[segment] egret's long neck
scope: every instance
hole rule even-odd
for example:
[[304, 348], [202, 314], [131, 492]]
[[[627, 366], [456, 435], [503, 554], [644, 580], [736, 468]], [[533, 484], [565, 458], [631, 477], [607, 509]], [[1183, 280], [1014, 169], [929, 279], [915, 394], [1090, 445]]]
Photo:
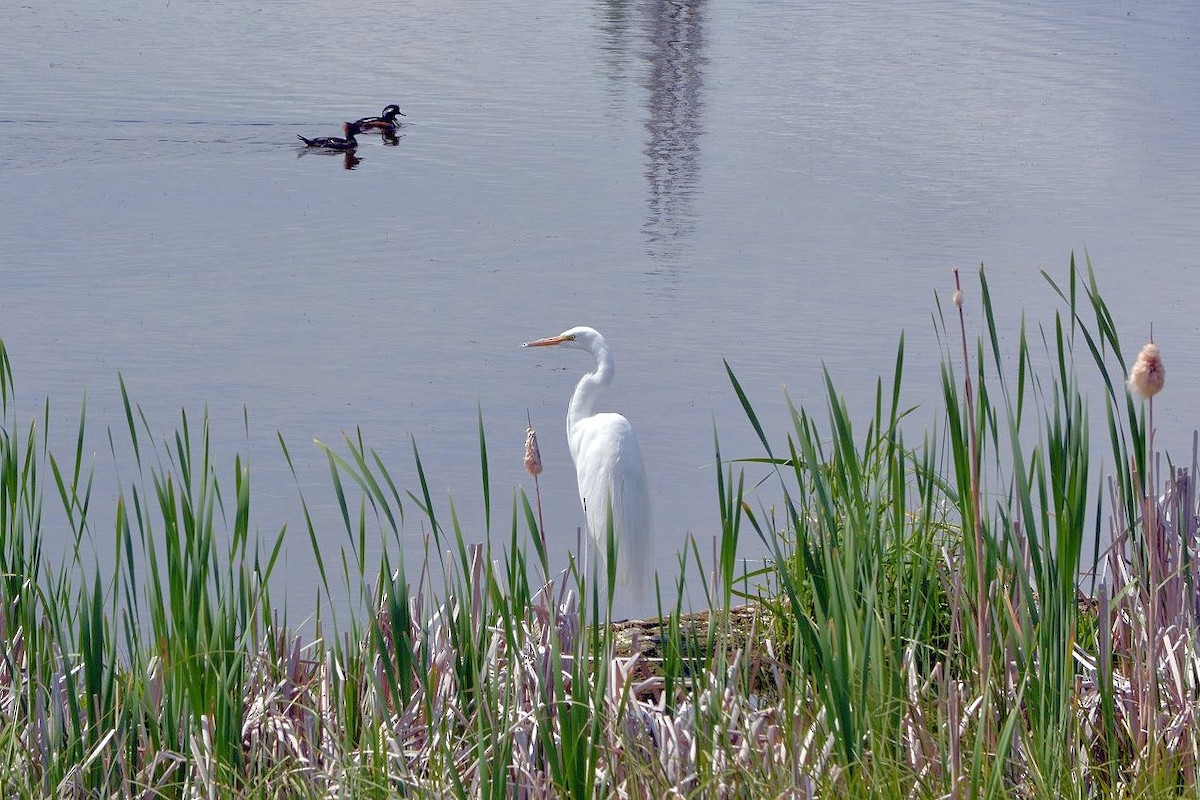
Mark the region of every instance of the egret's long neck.
[[584, 375], [578, 383], [569, 404], [567, 416], [567, 430], [569, 439], [576, 424], [582, 420], [594, 414], [596, 401], [603, 388], [612, 382], [614, 375], [614, 363], [613, 358], [606, 344], [599, 344], [592, 350], [596, 360], [596, 369]]

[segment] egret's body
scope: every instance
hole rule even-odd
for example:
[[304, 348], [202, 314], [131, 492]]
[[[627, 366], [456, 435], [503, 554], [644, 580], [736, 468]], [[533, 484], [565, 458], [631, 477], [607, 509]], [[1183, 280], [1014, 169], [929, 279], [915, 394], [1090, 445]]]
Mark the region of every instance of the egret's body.
[[566, 424], [570, 453], [575, 465], [580, 499], [584, 509], [588, 532], [601, 556], [605, 555], [610, 518], [617, 552], [617, 580], [636, 596], [643, 594], [652, 551], [652, 533], [648, 483], [640, 449], [632, 426], [622, 414], [595, 411], [598, 396], [614, 379], [614, 361], [606, 340], [591, 327], [576, 327], [554, 337], [527, 343], [526, 346], [561, 346], [587, 350], [595, 358], [596, 368], [581, 378], [569, 403]]

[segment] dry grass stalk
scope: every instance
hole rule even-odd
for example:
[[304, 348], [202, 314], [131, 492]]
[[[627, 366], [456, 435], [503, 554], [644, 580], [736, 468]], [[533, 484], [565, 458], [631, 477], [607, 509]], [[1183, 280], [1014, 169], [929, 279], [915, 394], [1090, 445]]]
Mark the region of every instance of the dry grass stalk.
[[954, 267], [953, 276], [955, 285], [954, 302], [958, 310], [964, 374], [963, 378], [970, 457], [970, 476], [973, 529], [974, 561], [976, 576], [975, 619], [976, 644], [978, 650], [980, 690], [981, 696], [987, 698], [990, 675], [991, 648], [989, 620], [991, 614], [984, 567], [984, 538], [980, 492], [979, 460], [973, 387], [965, 326], [961, 286], [958, 269]]
[[536, 432], [530, 420], [527, 427], [523, 462], [527, 473], [534, 478], [536, 503], [538, 515], [538, 533], [542, 540], [542, 546], [545, 547], [545, 530], [538, 477], [543, 471], [543, 466], [537, 441]]

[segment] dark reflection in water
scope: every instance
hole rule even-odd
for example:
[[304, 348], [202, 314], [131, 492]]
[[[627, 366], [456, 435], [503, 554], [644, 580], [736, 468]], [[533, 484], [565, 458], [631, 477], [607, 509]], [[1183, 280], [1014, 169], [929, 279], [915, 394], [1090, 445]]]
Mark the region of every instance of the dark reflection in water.
[[347, 170], [352, 170], [357, 168], [362, 162], [362, 158], [358, 156], [356, 150], [342, 151], [337, 151], [324, 149], [304, 148], [297, 152], [297, 159], [310, 155], [315, 155], [324, 157], [341, 156], [343, 168]]
[[398, 146], [400, 137], [398, 137], [395, 133], [383, 132], [382, 135], [382, 141], [385, 146]]
[[609, 77], [615, 87], [623, 86], [631, 52], [637, 44], [645, 45], [640, 53], [648, 68], [644, 82], [647, 91], [645, 121], [648, 137], [644, 151], [646, 157], [644, 172], [648, 186], [646, 219], [641, 227], [648, 253], [659, 272], [678, 273], [686, 254], [687, 240], [695, 225], [694, 195], [698, 190], [705, 64], [704, 0], [603, 0], [598, 6], [598, 26], [604, 37], [602, 48]]
[[665, 271], [674, 272], [679, 269], [685, 239], [693, 231], [695, 218], [693, 202], [698, 183], [703, 104], [704, 48], [704, 0], [652, 0], [645, 4], [643, 20], [649, 47], [647, 53], [650, 69], [645, 83], [649, 89], [646, 127], [649, 137], [645, 151], [647, 157], [645, 173], [648, 184], [647, 218], [643, 228], [648, 244], [648, 253]]
[[600, 5], [600, 27], [605, 39], [602, 49], [607, 72], [614, 88], [614, 97], [623, 97], [623, 89], [622, 85], [627, 65], [627, 57], [630, 50], [630, 41], [633, 29], [628, 0], [604, 0]]

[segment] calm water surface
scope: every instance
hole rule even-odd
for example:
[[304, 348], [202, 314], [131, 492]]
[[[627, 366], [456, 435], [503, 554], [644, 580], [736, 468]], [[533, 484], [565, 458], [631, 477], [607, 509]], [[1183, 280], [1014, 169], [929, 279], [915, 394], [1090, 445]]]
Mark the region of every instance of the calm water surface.
[[[1055, 306], [1037, 270], [1065, 278], [1070, 251], [1089, 252], [1131, 351], [1154, 325], [1171, 377], [1158, 412], [1161, 442], [1185, 452], [1200, 402], [1196, 302], [1200, 271], [1200, 7], [1190, 3], [894, 3], [474, 2], [75, 2], [10, 4], [1, 9], [0, 189], [0, 334], [12, 354], [25, 419], [52, 398], [56, 444], [67, 449], [85, 389], [100, 485], [112, 494], [105, 426], [122, 427], [117, 371], [163, 438], [186, 407], [194, 419], [207, 407], [227, 475], [235, 450], [251, 458], [255, 525], [266, 535], [290, 525], [286, 575], [292, 588], [313, 584], [297, 491], [274, 437], [290, 442], [302, 487], [331, 552], [344, 543], [323, 457], [311, 439], [333, 442], [358, 426], [405, 487], [416, 489], [409, 437], [416, 437], [435, 495], [453, 493], [470, 539], [483, 527], [475, 414], [485, 416], [500, 528], [507, 526], [509, 491], [527, 482], [520, 460], [527, 411], [538, 428], [547, 469], [541, 484], [555, 558], [563, 559], [582, 521], [562, 425], [566, 401], [587, 360], [581, 353], [521, 351], [519, 343], [587, 323], [608, 335], [619, 363], [610, 403], [638, 426], [653, 485], [660, 568], [669, 576], [686, 533], [707, 541], [716, 528], [712, 429], [718, 427], [725, 457], [760, 455], [721, 365], [728, 358], [778, 440], [786, 426], [785, 386], [796, 401], [821, 404], [821, 364], [827, 365], [855, 409], [865, 409], [905, 330], [911, 403], [936, 398], [937, 348], [930, 322], [934, 292], [949, 292], [949, 267], [985, 264], [1009, 331], [1023, 308], [1032, 322], [1048, 321]], [[341, 155], [301, 154], [295, 134], [324, 135], [396, 101], [409, 114], [396, 148], [367, 136], [350, 171]], [[410, 514], [405, 536], [417, 549], [422, 530]], [[96, 538], [105, 550], [110, 523], [96, 517]], [[306, 590], [293, 588], [291, 603], [303, 613]]]

